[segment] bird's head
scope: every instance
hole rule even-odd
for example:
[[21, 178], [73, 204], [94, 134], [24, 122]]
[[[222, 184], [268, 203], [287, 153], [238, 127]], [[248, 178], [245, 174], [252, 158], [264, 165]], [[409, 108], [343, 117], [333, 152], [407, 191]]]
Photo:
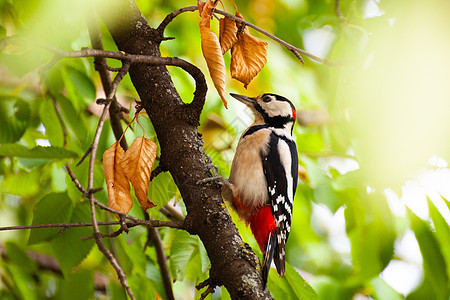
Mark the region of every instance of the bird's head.
[[296, 119], [296, 110], [291, 101], [284, 97], [276, 94], [267, 93], [254, 97], [250, 97], [232, 93], [230, 95], [250, 108], [255, 116], [255, 123], [262, 123], [271, 127], [287, 129], [290, 132], [292, 132], [293, 125]]

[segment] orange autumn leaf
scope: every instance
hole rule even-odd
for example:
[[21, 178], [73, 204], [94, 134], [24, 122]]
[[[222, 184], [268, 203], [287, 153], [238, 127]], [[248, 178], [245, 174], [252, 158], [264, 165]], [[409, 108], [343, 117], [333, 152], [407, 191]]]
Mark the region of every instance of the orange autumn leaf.
[[226, 17], [219, 19], [219, 40], [222, 52], [222, 55], [226, 53], [229, 49], [231, 49], [236, 42], [237, 40], [237, 29], [235, 21], [230, 18]]
[[[243, 33], [238, 33], [238, 39], [231, 50], [231, 62], [230, 69], [232, 78], [236, 79], [243, 83], [245, 88], [261, 70], [265, 65], [267, 61], [267, 43], [256, 37], [251, 35], [247, 27], [245, 27]], [[237, 16], [243, 19], [242, 15], [240, 13], [236, 13]], [[240, 24], [236, 24], [237, 26], [241, 26]]]
[[157, 146], [152, 140], [142, 137], [138, 137], [133, 142], [125, 154], [120, 164], [129, 181], [130, 181], [134, 188], [135, 194], [141, 205], [144, 210], [156, 206], [147, 197], [150, 180], [152, 166], [156, 157], [156, 152]]
[[108, 149], [103, 153], [103, 161], [104, 173], [107, 187], [109, 207], [123, 213], [128, 213], [133, 205], [133, 200], [130, 191], [130, 185], [126, 176], [119, 162], [123, 159], [125, 152], [117, 141]]
[[200, 1], [198, 0], [197, 3], [198, 8], [200, 17], [202, 17], [202, 13], [205, 6], [206, 2]]
[[199, 11], [200, 17], [209, 19], [211, 16], [211, 10], [215, 8], [215, 5], [213, 1], [211, 0], [207, 0], [206, 2], [198, 1], [197, 0], [197, 4]]
[[210, 16], [211, 10], [214, 6], [213, 1], [208, 0], [202, 10], [202, 19], [199, 23], [201, 38], [201, 42], [202, 52], [208, 67], [210, 75], [215, 87], [226, 108], [227, 106], [227, 102], [225, 97], [226, 75], [226, 69], [218, 37], [210, 28]]

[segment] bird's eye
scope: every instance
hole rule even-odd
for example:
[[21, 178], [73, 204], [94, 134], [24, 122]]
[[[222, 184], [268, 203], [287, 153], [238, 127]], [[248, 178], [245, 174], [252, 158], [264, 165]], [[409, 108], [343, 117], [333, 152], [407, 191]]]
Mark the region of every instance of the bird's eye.
[[271, 97], [264, 97], [262, 100], [262, 101], [267, 103], [271, 101], [272, 100]]

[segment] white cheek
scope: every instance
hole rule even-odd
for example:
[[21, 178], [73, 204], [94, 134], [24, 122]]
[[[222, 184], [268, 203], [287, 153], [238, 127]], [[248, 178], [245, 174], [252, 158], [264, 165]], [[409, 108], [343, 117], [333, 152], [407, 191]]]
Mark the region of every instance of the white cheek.
[[286, 116], [291, 114], [291, 108], [289, 104], [290, 103], [279, 101], [272, 101], [268, 103], [264, 103], [261, 105], [266, 112], [268, 112], [269, 117], [280, 116]]

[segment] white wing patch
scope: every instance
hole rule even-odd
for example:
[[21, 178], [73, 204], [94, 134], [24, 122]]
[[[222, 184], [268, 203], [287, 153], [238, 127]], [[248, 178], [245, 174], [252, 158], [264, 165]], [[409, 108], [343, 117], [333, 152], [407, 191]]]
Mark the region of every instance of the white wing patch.
[[280, 156], [280, 160], [283, 167], [284, 168], [287, 181], [287, 192], [288, 200], [292, 206], [293, 200], [293, 180], [291, 172], [291, 156], [290, 149], [287, 143], [281, 139], [280, 139], [278, 143], [278, 151]]

